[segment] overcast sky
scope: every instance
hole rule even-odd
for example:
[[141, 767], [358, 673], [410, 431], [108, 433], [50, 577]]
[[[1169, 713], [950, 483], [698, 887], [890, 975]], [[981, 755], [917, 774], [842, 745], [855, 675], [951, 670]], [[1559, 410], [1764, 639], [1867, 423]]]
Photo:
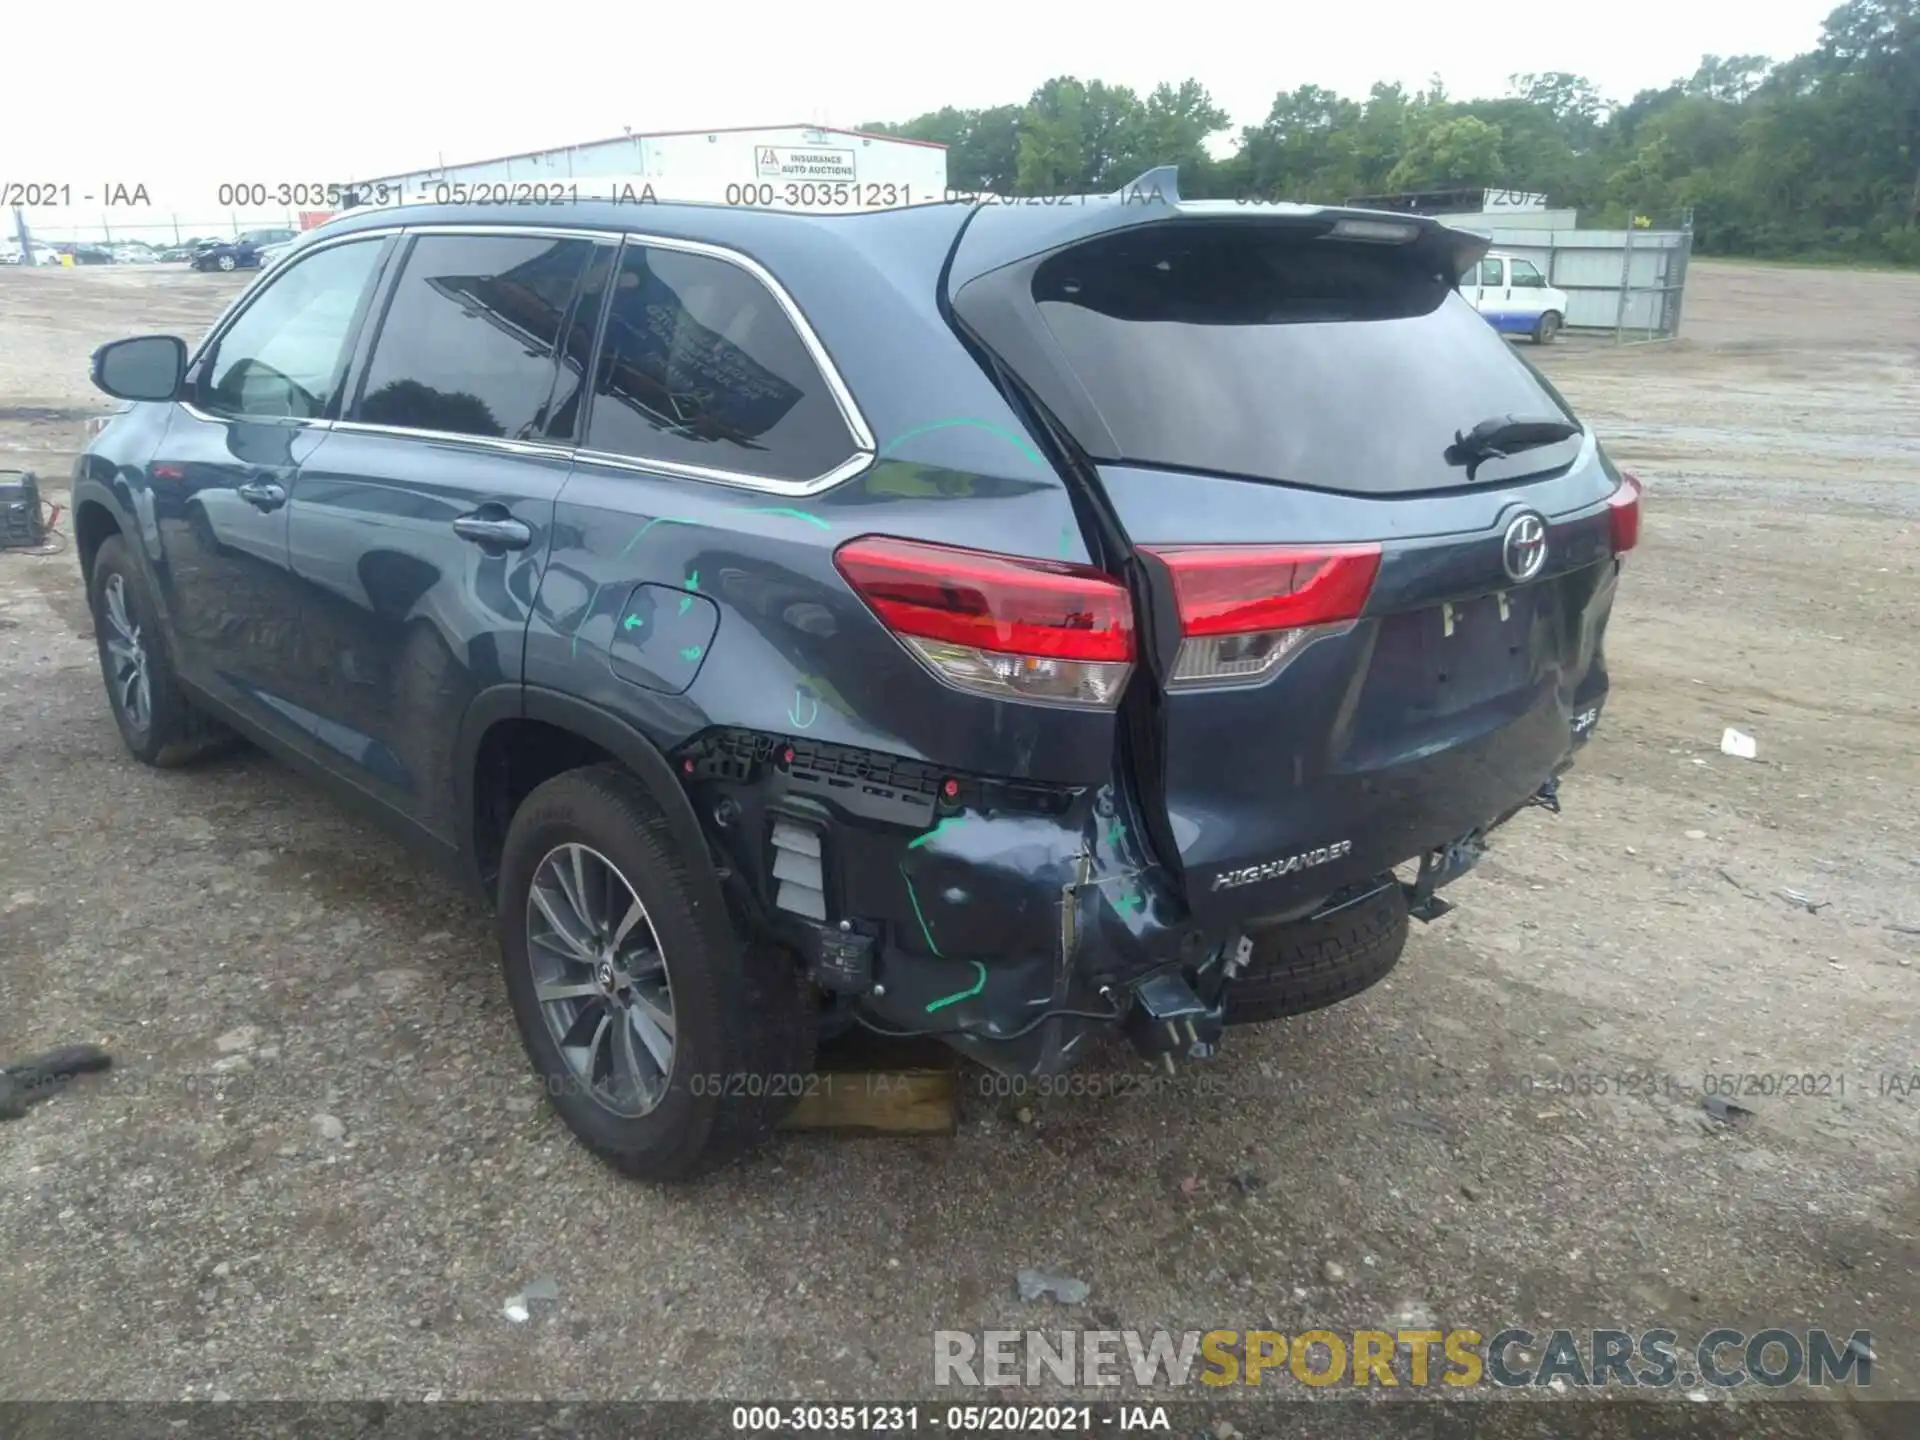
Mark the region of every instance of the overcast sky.
[[1456, 98], [1505, 93], [1512, 72], [1573, 70], [1617, 100], [1691, 72], [1704, 52], [1786, 57], [1814, 46], [1832, 0], [1646, 0], [1463, 7], [1389, 0], [1309, 6], [1218, 0], [1050, 8], [1033, 0], [971, 0], [957, 7], [802, 3], [645, 6], [597, 0], [531, 6], [506, 0], [457, 5], [375, 0], [221, 5], [93, 0], [81, 6], [20, 0], [6, 19], [7, 88], [0, 128], [0, 182], [147, 183], [157, 204], [189, 204], [222, 181], [332, 181], [646, 131], [804, 122], [849, 126], [938, 108], [1023, 101], [1046, 78], [1065, 73], [1148, 89], [1161, 80], [1200, 79], [1237, 126], [1260, 122], [1276, 92], [1313, 82], [1358, 98], [1382, 78], [1419, 87], [1436, 71]]

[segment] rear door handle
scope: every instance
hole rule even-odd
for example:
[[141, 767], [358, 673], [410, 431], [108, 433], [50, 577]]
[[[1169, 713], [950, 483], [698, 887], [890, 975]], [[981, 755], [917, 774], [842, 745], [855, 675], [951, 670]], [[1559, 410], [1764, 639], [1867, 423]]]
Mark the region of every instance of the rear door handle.
[[264, 512], [276, 510], [286, 503], [287, 493], [283, 486], [267, 480], [253, 480], [240, 484], [235, 491], [241, 498]]
[[525, 522], [509, 517], [493, 518], [476, 512], [455, 518], [452, 523], [453, 531], [462, 538], [478, 544], [509, 549], [523, 549], [532, 543], [533, 530]]

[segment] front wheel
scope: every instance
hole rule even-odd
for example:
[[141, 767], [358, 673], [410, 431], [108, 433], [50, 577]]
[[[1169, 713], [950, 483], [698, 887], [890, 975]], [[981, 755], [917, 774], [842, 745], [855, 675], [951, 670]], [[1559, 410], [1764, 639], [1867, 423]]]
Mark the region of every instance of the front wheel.
[[812, 1062], [813, 1009], [799, 969], [783, 951], [739, 940], [728, 917], [699, 898], [689, 871], [707, 858], [678, 854], [667, 821], [645, 786], [622, 766], [604, 765], [567, 772], [538, 786], [516, 811], [505, 842], [499, 879], [498, 927], [507, 991], [528, 1057], [558, 1115], [582, 1142], [625, 1173], [652, 1181], [686, 1180], [765, 1138], [806, 1085]]
[[179, 685], [159, 631], [157, 606], [123, 539], [116, 534], [103, 541], [93, 560], [89, 593], [100, 663], [114, 718], [129, 752], [144, 763], [162, 768], [180, 765], [229, 739], [225, 730], [191, 705]]
[[1533, 338], [1536, 344], [1544, 345], [1553, 343], [1562, 326], [1562, 317], [1556, 312], [1549, 311], [1542, 315], [1536, 323]]
[[224, 272], [230, 272], [236, 269], [237, 263], [236, 258], [229, 254], [223, 254], [216, 260], [217, 268]]

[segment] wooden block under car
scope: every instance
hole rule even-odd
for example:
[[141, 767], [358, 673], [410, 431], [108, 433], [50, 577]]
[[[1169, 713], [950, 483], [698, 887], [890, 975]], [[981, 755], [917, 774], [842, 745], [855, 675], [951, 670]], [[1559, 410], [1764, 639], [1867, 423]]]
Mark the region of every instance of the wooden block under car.
[[955, 1072], [950, 1052], [940, 1045], [922, 1046], [862, 1034], [823, 1046], [806, 1091], [782, 1127], [793, 1130], [827, 1130], [875, 1134], [952, 1134], [957, 1124]]

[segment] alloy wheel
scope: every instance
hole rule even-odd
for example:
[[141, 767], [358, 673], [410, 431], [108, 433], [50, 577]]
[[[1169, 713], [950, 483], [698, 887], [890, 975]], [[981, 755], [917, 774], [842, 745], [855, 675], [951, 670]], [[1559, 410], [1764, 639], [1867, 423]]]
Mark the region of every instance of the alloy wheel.
[[139, 625], [133, 621], [127, 603], [125, 579], [120, 573], [109, 575], [105, 589], [107, 633], [105, 641], [111, 668], [110, 686], [114, 701], [133, 729], [144, 733], [151, 723], [152, 709], [148, 658]]
[[630, 883], [610, 860], [589, 846], [569, 842], [553, 848], [535, 869], [527, 904], [527, 953], [537, 1002], [550, 1034], [577, 1082], [601, 1105], [622, 1117], [636, 1117], [653, 1111], [667, 1092], [675, 1057], [676, 1016], [666, 958], [648, 913]]

